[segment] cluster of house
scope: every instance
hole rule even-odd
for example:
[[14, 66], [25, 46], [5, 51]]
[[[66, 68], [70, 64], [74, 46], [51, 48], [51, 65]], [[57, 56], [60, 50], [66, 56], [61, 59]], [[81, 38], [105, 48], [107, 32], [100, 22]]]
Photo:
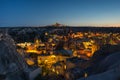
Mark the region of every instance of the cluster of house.
[[[77, 69], [77, 71], [81, 73], [81, 70], [78, 70], [79, 68], [76, 67], [80, 67], [82, 68], [88, 65], [85, 65], [87, 64], [81, 66], [81, 63], [89, 59], [94, 53], [95, 52], [99, 49], [101, 45], [106, 44], [108, 43], [107, 38], [108, 38], [108, 36], [111, 41], [111, 44], [118, 44], [120, 40], [118, 34], [112, 35], [117, 37], [117, 40], [112, 39], [110, 37], [111, 34], [105, 33], [97, 33], [87, 32], [89, 33], [83, 32], [74, 32], [76, 33], [69, 31], [71, 32], [66, 35], [64, 35], [50, 34], [46, 32], [44, 36], [47, 37], [47, 41], [43, 42], [39, 39], [35, 39], [35, 42], [33, 43], [29, 42], [21, 43], [17, 43], [17, 46], [22, 47], [19, 49], [18, 50], [20, 54], [22, 52], [21, 49], [22, 48], [23, 51], [27, 57], [25, 57], [26, 60], [29, 65], [32, 66], [37, 64], [37, 66], [41, 67], [45, 66], [45, 67], [53, 72], [53, 73], [60, 74], [64, 75], [65, 74], [68, 79], [70, 75], [74, 75], [75, 74], [73, 68]], [[83, 76], [84, 73], [83, 72], [81, 76]], [[72, 73], [72, 70], [74, 74], [70, 74]], [[109, 42], [110, 44], [110, 40]], [[119, 41], [117, 42], [115, 41]]]

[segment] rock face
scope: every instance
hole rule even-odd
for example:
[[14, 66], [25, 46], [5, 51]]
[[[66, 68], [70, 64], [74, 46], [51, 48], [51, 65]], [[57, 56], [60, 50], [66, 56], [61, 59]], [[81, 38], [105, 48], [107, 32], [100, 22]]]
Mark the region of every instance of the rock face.
[[120, 80], [120, 69], [115, 69], [117, 70], [110, 70], [103, 73], [90, 76], [90, 77], [78, 79], [79, 80]]
[[100, 62], [97, 68], [98, 72], [102, 72], [101, 73], [95, 74], [90, 76], [86, 78], [77, 79], [80, 80], [120, 80], [120, 52], [115, 52], [117, 53], [114, 53], [108, 56]]
[[[25, 61], [24, 62], [24, 58], [22, 58], [22, 56], [18, 53], [17, 52], [14, 41], [7, 33], [4, 32], [6, 31], [0, 31], [0, 75], [4, 75], [8, 77], [10, 76], [8, 75], [11, 75], [15, 73], [15, 74], [17, 73], [20, 74], [18, 73], [23, 72], [27, 69], [27, 65]], [[6, 80], [13, 80], [15, 79], [11, 79], [9, 78]], [[15, 78], [17, 79], [20, 80], [18, 79], [20, 78]], [[0, 79], [1, 80], [1, 76]], [[21, 80], [23, 78], [20, 79]]]

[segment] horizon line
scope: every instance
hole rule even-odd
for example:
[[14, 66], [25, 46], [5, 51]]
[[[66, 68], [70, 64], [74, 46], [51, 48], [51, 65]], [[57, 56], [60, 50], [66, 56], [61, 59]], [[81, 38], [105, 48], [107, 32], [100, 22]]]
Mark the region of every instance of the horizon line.
[[113, 28], [111, 27], [116, 28], [120, 28], [120, 26], [76, 26], [70, 25], [72, 26], [68, 25], [59, 26], [49, 25], [38, 26], [26, 25], [23, 25], [19, 26], [0, 26], [0, 28], [10, 28], [14, 27], [12, 28], [17, 27], [50, 27], [48, 26], [53, 27], [65, 27], [63, 26], [68, 27], [95, 27], [98, 28], [96, 27], [101, 28], [99, 27], [108, 28]]

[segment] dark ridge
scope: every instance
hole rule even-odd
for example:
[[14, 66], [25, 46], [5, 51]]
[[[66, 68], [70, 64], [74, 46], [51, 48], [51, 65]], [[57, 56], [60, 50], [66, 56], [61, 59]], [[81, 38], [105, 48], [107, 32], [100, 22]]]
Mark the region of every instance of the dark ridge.
[[120, 27], [99, 27], [85, 26], [78, 26], [80, 27], [72, 26], [58, 26], [60, 27], [54, 26], [43, 26], [35, 27], [27, 26], [29, 27], [23, 26], [19, 26], [17, 27], [0, 27], [0, 29], [16, 29], [14, 28], [21, 29], [29, 28], [38, 29], [49, 29], [47, 30], [56, 29], [64, 29], [64, 28], [68, 29], [72, 29], [74, 33], [75, 32], [79, 32], [77, 31], [85, 32], [89, 32], [87, 31], [94, 32], [99, 32], [97, 31], [102, 32], [120, 32]]

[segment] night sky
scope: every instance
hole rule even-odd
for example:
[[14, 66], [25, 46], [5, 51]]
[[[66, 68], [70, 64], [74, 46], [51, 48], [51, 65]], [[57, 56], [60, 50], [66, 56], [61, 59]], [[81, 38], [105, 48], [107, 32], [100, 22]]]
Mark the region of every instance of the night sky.
[[41, 26], [53, 24], [57, 22], [63, 24], [65, 24], [71, 26], [120, 26], [120, 0], [0, 0], [0, 27], [6, 27], [11, 26], [9, 27], [18, 26]]

